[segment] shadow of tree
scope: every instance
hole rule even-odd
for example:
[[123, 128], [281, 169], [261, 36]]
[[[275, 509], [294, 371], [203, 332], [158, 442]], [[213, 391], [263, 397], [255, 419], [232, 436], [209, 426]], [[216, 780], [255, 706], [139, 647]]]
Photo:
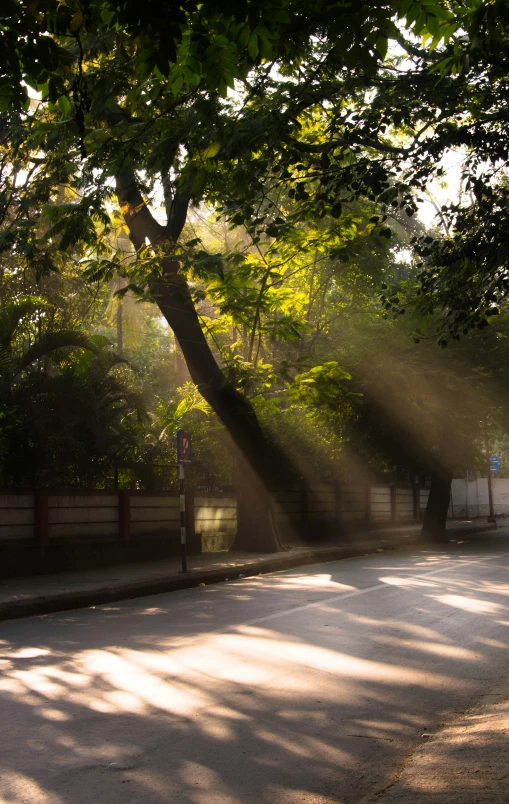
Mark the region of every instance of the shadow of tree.
[[5, 725], [0, 750], [1, 803], [92, 804], [181, 802], [191, 804], [267, 801], [282, 804], [368, 801], [388, 785], [423, 735], [462, 710], [504, 671], [509, 643], [509, 590], [506, 558], [490, 562], [479, 549], [376, 556], [193, 590], [4, 625], [0, 645], [0, 722]]
[[377, 804], [404, 804], [415, 801], [425, 804], [477, 804], [484, 802], [491, 804], [506, 804], [509, 799], [509, 748], [507, 737], [509, 718], [508, 688], [506, 683], [503, 701], [493, 702], [493, 698], [500, 698], [500, 693], [490, 693], [483, 697], [481, 705], [442, 730], [436, 737], [418, 749], [394, 786], [377, 800]]

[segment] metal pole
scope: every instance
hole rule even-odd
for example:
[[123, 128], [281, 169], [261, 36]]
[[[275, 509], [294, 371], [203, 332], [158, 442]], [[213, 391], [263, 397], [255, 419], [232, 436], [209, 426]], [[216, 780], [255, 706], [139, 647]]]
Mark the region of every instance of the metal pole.
[[495, 523], [496, 521], [494, 513], [493, 497], [492, 486], [492, 475], [491, 470], [490, 451], [488, 441], [488, 436], [485, 430], [485, 447], [487, 467], [488, 499], [489, 497], [489, 514], [487, 519], [488, 523]]
[[179, 463], [179, 480], [180, 502], [180, 529], [181, 543], [182, 573], [187, 573], [187, 553], [186, 534], [185, 511], [185, 491], [184, 482], [185, 478], [184, 469], [184, 464]]
[[490, 462], [488, 457], [488, 488], [489, 506], [489, 510], [488, 523], [495, 523], [496, 521], [494, 511], [493, 497], [492, 484], [492, 478], [491, 467]]

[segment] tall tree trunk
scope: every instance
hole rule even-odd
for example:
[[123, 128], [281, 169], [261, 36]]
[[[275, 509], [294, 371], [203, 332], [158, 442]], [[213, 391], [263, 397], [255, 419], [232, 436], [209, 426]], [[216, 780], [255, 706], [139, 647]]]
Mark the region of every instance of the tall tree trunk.
[[233, 548], [248, 551], [272, 552], [282, 549], [274, 522], [268, 483], [274, 463], [274, 453], [249, 401], [229, 383], [217, 363], [206, 340], [185, 279], [181, 274], [167, 272], [165, 277], [152, 281], [152, 289], [161, 311], [174, 332], [185, 359], [192, 381], [228, 430], [237, 449], [239, 499], [238, 522], [238, 533]]
[[275, 518], [272, 498], [264, 481], [243, 456], [238, 455], [237, 462], [237, 481], [238, 499], [237, 512], [238, 528], [232, 549], [248, 552], [272, 552], [285, 549], [279, 540], [279, 534]]
[[[275, 452], [261, 427], [251, 404], [227, 379], [219, 367], [206, 339], [185, 277], [179, 271], [179, 263], [170, 256], [162, 256], [160, 266], [161, 270], [150, 282], [151, 291], [163, 315], [174, 333], [186, 362], [192, 380], [227, 429], [237, 449], [238, 479], [239, 490], [238, 533], [233, 548], [248, 551], [273, 552], [282, 549], [274, 519], [268, 484], [270, 473], [275, 464]], [[117, 176], [117, 193], [134, 246], [138, 251], [148, 239], [153, 245], [162, 247], [169, 255], [185, 222], [185, 213], [172, 227], [172, 212], [168, 213], [169, 225], [164, 228], [153, 218], [141, 196], [132, 172]]]
[[453, 475], [448, 469], [440, 468], [434, 471], [432, 475], [431, 486], [426, 509], [424, 516], [421, 534], [424, 540], [429, 541], [443, 543], [448, 541], [446, 528], [447, 516], [450, 503], [451, 484]]

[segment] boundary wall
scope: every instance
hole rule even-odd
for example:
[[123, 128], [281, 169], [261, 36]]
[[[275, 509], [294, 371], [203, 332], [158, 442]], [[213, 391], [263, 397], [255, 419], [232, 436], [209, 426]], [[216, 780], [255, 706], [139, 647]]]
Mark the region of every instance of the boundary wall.
[[[474, 480], [453, 479], [451, 489], [451, 503], [448, 514], [450, 518], [468, 518], [487, 517], [489, 513], [488, 482], [486, 478], [478, 478]], [[495, 472], [492, 477], [492, 485], [494, 510], [495, 516], [509, 516], [509, 479], [497, 477]]]
[[[125, 542], [173, 537], [178, 542], [179, 526], [179, 495], [173, 492], [53, 490], [0, 490], [0, 547], [16, 544], [36, 544], [43, 547], [58, 544]], [[426, 505], [428, 491], [415, 486], [411, 487], [378, 484], [374, 485], [324, 483], [319, 485], [276, 491], [273, 495], [276, 520], [281, 524], [317, 523], [335, 525], [344, 529], [388, 523], [417, 521]], [[237, 526], [237, 499], [235, 492], [194, 492], [186, 494], [186, 518], [189, 543], [196, 541], [196, 533], [201, 535], [200, 551], [209, 552], [230, 548]]]

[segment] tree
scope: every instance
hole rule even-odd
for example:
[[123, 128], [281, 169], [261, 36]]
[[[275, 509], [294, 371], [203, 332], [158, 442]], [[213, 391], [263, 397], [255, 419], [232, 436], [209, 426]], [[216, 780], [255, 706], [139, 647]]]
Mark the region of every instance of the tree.
[[91, 338], [79, 330], [50, 330], [36, 336], [28, 347], [21, 328], [43, 307], [42, 299], [24, 298], [0, 307], [0, 459], [4, 481], [8, 485], [24, 484], [29, 476], [46, 485], [56, 481], [63, 485], [89, 484], [100, 479], [105, 467], [109, 467], [132, 446], [136, 435], [136, 422], [143, 410], [140, 400], [116, 368], [126, 364], [98, 338]]
[[[431, 30], [437, 42], [454, 32], [461, 22], [443, 3], [360, 3], [355, 8], [325, 3], [238, 3], [233, 16], [223, 2], [199, 4], [189, 0], [176, 7], [155, 1], [142, 7], [131, 2], [61, 3], [49, 0], [42, 11], [12, 0], [3, 14], [2, 43], [6, 57], [0, 83], [4, 120], [5, 176], [10, 177], [14, 164], [30, 177], [22, 188], [10, 180], [4, 202], [4, 245], [16, 241], [16, 249], [43, 274], [57, 267], [59, 253], [80, 247], [89, 253], [89, 277], [110, 280], [115, 273], [125, 273], [131, 288], [143, 293], [147, 287], [175, 334], [194, 382], [231, 434], [238, 450], [242, 481], [238, 547], [273, 550], [279, 545], [269, 512], [266, 482], [274, 462], [274, 448], [260, 426], [250, 401], [225, 376], [205, 337], [182, 265], [187, 253], [192, 260], [193, 246], [180, 240], [190, 205], [207, 198], [222, 207], [233, 223], [245, 222], [255, 243], [262, 244], [310, 212], [340, 218], [343, 202], [363, 195], [389, 203], [402, 189], [405, 203], [410, 194], [395, 179], [387, 158], [403, 153], [354, 115], [382, 114], [368, 100], [390, 39], [401, 40], [395, 14], [418, 34]], [[112, 183], [138, 258], [129, 268], [108, 252]], [[290, 185], [295, 205], [283, 220], [271, 195], [284, 182]], [[165, 220], [160, 224], [148, 201], [159, 193], [164, 200]], [[41, 101], [28, 102], [26, 83], [41, 93]], [[70, 201], [60, 198], [62, 186], [76, 196]]]
[[[302, 476], [333, 474], [373, 480], [431, 478], [431, 493], [423, 525], [425, 539], [446, 540], [446, 523], [452, 477], [473, 468], [485, 470], [484, 433], [488, 421], [502, 433], [507, 427], [506, 385], [507, 341], [505, 334], [505, 315], [491, 327], [441, 351], [423, 330], [439, 328], [441, 320], [424, 322], [419, 311], [409, 310], [407, 316], [385, 316], [376, 302], [376, 282], [397, 277], [409, 286], [416, 281], [416, 265], [395, 262], [399, 248], [409, 241], [403, 227], [393, 223], [393, 251], [374, 250], [384, 239], [359, 234], [349, 242], [346, 237], [336, 259], [313, 260], [309, 251], [301, 250], [298, 259], [278, 268], [291, 305], [289, 309], [306, 329], [297, 342], [263, 339], [263, 358], [275, 379], [250, 389], [262, 420], [276, 428], [286, 449], [297, 451]], [[366, 209], [364, 220], [358, 215], [360, 232], [371, 214]], [[414, 222], [411, 231], [420, 233]], [[319, 305], [309, 304], [318, 297]]]

